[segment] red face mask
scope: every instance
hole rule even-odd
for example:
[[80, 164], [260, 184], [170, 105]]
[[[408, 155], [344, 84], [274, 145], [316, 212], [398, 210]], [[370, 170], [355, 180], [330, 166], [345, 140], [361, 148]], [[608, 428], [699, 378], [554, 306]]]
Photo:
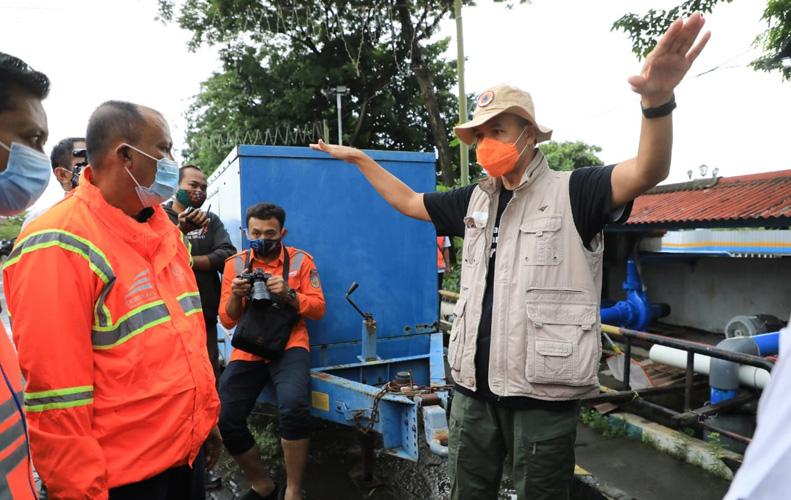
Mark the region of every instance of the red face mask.
[[507, 143], [486, 137], [480, 141], [476, 147], [477, 160], [491, 177], [500, 177], [509, 174], [514, 170], [519, 159], [527, 146], [519, 153], [515, 145], [527, 128], [525, 128], [513, 143]]

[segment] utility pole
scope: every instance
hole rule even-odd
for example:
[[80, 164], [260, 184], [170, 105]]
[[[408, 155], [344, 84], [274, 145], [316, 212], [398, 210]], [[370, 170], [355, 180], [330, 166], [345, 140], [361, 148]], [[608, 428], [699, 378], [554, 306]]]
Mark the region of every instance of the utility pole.
[[[462, 13], [462, 0], [454, 0], [454, 9], [456, 25], [457, 41], [457, 67], [458, 89], [459, 111], [459, 123], [463, 123], [467, 121], [467, 99], [465, 91], [464, 76], [464, 53], [463, 36]], [[467, 145], [459, 140], [460, 156], [461, 185], [468, 185], [470, 181], [469, 178], [469, 153]]]
[[348, 87], [344, 86], [338, 86], [331, 90], [336, 94], [337, 119], [338, 125], [338, 145], [342, 145], [342, 102], [341, 97], [349, 93]]

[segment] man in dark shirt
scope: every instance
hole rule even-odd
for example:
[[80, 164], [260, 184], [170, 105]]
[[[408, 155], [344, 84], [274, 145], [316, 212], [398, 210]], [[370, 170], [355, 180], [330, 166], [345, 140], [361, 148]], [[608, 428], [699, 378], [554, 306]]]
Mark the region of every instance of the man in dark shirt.
[[[631, 201], [620, 207], [613, 207], [611, 180], [614, 165], [602, 167], [587, 167], [578, 169], [571, 173], [569, 184], [569, 194], [575, 226], [580, 238], [589, 249], [593, 240], [608, 223], [622, 223], [628, 219], [632, 205]], [[480, 399], [496, 401], [505, 406], [516, 408], [539, 407], [554, 410], [577, 409], [577, 400], [554, 402], [524, 397], [499, 397], [491, 392], [488, 382], [489, 352], [493, 297], [493, 284], [500, 219], [514, 192], [504, 187], [500, 193], [489, 259], [486, 288], [484, 293], [482, 313], [478, 331], [475, 365], [477, 391], [471, 391], [457, 385], [455, 390]], [[464, 237], [464, 218], [476, 183], [453, 191], [425, 193], [423, 199], [427, 211], [439, 234]]]
[[164, 205], [165, 210], [173, 222], [178, 225], [191, 244], [191, 254], [193, 258], [193, 269], [199, 289], [207, 333], [207, 349], [217, 378], [219, 374], [219, 359], [217, 340], [217, 323], [221, 286], [219, 274], [222, 270], [226, 259], [234, 255], [236, 251], [222, 222], [218, 216], [208, 211], [204, 212], [199, 210], [206, 198], [207, 183], [206, 177], [198, 167], [193, 165], [185, 165], [179, 169], [179, 189], [175, 198]]
[[[416, 193], [358, 149], [319, 143], [310, 146], [356, 165], [382, 197], [402, 214], [434, 223], [438, 235], [465, 236], [465, 253], [462, 274], [463, 321], [455, 321], [448, 356], [456, 387], [449, 427], [449, 467], [452, 499], [488, 500], [496, 498], [506, 453], [513, 458], [512, 476], [518, 499], [568, 499], [574, 467], [574, 444], [579, 397], [599, 389], [595, 382], [600, 344], [596, 314], [586, 314], [598, 303], [600, 291], [602, 230], [607, 223], [628, 219], [632, 200], [668, 177], [672, 144], [672, 111], [675, 107], [673, 92], [709, 39], [707, 33], [695, 44], [704, 19], [697, 13], [685, 21], [676, 21], [648, 56], [641, 74], [628, 79], [632, 89], [640, 95], [643, 116], [637, 156], [613, 166], [577, 170], [568, 175], [547, 173], [546, 161], [535, 145], [551, 137], [552, 130], [538, 124], [529, 93], [502, 84], [480, 94], [473, 120], [454, 129], [461, 142], [476, 144], [477, 159], [490, 176], [481, 183], [446, 193]], [[561, 291], [578, 292], [584, 303], [568, 298], [543, 299], [542, 303], [524, 298], [537, 291], [561, 298]], [[579, 378], [582, 367], [569, 366], [567, 359], [576, 359], [592, 372]], [[552, 318], [551, 325], [535, 320], [539, 306], [541, 315]], [[571, 291], [565, 280], [576, 281], [583, 289]], [[538, 353], [534, 340], [542, 334], [543, 351]], [[547, 340], [553, 330], [561, 336]], [[500, 233], [501, 224], [512, 230]], [[528, 288], [548, 284], [549, 288]], [[536, 376], [540, 360], [541, 377]]]

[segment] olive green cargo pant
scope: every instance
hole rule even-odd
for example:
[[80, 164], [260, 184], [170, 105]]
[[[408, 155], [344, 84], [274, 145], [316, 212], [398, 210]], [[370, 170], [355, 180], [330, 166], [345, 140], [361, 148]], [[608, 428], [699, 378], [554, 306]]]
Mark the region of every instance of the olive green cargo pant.
[[570, 410], [555, 411], [542, 409], [517, 410], [470, 397], [456, 391], [452, 403], [449, 425], [449, 474], [451, 481], [451, 500], [496, 500], [506, 455], [511, 455], [513, 463], [512, 476], [518, 500], [568, 500], [575, 466], [574, 446], [579, 405]]

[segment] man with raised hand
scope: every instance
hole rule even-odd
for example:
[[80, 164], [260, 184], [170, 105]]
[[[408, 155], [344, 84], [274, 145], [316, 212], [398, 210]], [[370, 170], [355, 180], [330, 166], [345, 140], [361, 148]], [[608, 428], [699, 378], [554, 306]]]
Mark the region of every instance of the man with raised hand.
[[448, 352], [448, 361], [456, 388], [449, 421], [449, 470], [452, 482], [451, 498], [477, 500], [496, 499], [506, 453], [512, 457], [514, 485], [519, 499], [568, 499], [574, 467], [574, 446], [580, 398], [598, 393], [598, 368], [601, 351], [599, 311], [602, 273], [602, 230], [606, 224], [627, 220], [632, 200], [667, 177], [671, 158], [674, 91], [709, 39], [708, 32], [695, 44], [705, 20], [697, 13], [685, 21], [676, 20], [649, 55], [640, 74], [627, 80], [642, 100], [641, 134], [636, 157], [608, 167], [584, 168], [569, 172], [552, 172], [536, 144], [550, 138], [552, 130], [538, 123], [530, 94], [518, 88], [499, 84], [480, 93], [473, 119], [454, 128], [459, 140], [476, 146], [477, 159], [489, 176], [477, 184], [444, 193], [416, 193], [358, 149], [319, 143], [310, 146], [356, 165], [382, 197], [402, 214], [434, 223], [438, 235], [464, 237], [460, 289]]

